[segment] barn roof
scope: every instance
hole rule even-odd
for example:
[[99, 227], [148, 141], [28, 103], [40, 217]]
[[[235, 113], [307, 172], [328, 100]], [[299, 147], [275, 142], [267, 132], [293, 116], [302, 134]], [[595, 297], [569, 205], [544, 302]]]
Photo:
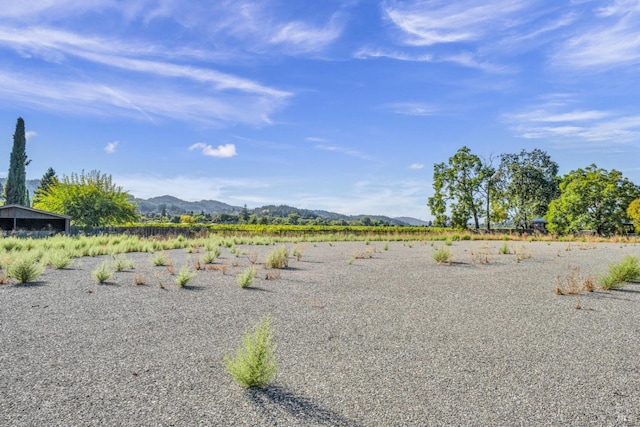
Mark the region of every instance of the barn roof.
[[25, 218], [48, 219], [61, 219], [72, 220], [70, 216], [49, 212], [15, 204], [9, 204], [11, 205], [0, 206], [0, 218]]

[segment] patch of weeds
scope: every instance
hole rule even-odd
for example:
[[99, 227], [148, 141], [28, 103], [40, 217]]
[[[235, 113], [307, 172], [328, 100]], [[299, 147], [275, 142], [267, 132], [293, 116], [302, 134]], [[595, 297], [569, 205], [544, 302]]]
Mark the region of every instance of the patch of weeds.
[[196, 260], [194, 263], [194, 269], [197, 271], [204, 270], [204, 268], [200, 262], [200, 260]]
[[178, 273], [174, 279], [174, 282], [178, 287], [183, 288], [188, 285], [191, 280], [196, 277], [196, 273], [190, 270], [189, 266], [185, 265]]
[[304, 247], [302, 244], [296, 244], [293, 249], [292, 251], [292, 255], [296, 258], [297, 261], [300, 261], [303, 255]]
[[247, 388], [256, 387], [263, 387], [269, 384], [277, 372], [277, 365], [275, 355], [276, 346], [273, 339], [273, 332], [271, 328], [271, 319], [268, 314], [257, 324], [251, 329], [246, 329], [243, 334], [242, 343], [237, 350], [236, 354], [233, 358], [228, 355], [224, 356], [225, 367], [228, 373], [242, 386]]
[[145, 276], [141, 274], [135, 274], [133, 278], [134, 283], [136, 286], [145, 285], [147, 282], [147, 280]]
[[272, 271], [267, 271], [265, 276], [265, 280], [275, 280], [279, 278], [280, 278], [281, 272], [280, 274], [280, 270], [270, 270]]
[[248, 259], [251, 265], [255, 265], [257, 263], [259, 255], [257, 251], [251, 251], [248, 255]]
[[557, 279], [555, 294], [560, 295], [572, 295], [584, 293], [593, 292], [595, 288], [595, 282], [592, 276], [581, 277], [578, 267], [571, 267], [569, 271], [562, 280], [559, 276]]
[[218, 247], [216, 247], [212, 250], [208, 251], [203, 255], [202, 260], [204, 264], [212, 264], [216, 261], [220, 254], [220, 251]]
[[516, 262], [520, 262], [526, 259], [530, 259], [532, 256], [531, 251], [523, 245], [519, 248], [516, 248], [514, 251], [516, 255]]
[[134, 268], [134, 264], [131, 260], [127, 259], [124, 255], [121, 255], [116, 258], [115, 257], [114, 266], [113, 265], [114, 269], [119, 272]]
[[511, 251], [507, 242], [504, 242], [502, 246], [500, 247], [499, 252], [499, 253], [503, 255], [507, 255], [511, 253]]
[[23, 256], [12, 262], [6, 269], [6, 276], [12, 279], [18, 283], [29, 283], [35, 281], [44, 271], [44, 267], [33, 258], [29, 256]]
[[288, 267], [288, 259], [289, 253], [287, 247], [284, 245], [272, 251], [267, 255], [266, 262], [266, 267], [273, 269], [280, 269]]
[[220, 264], [222, 265], [211, 265], [207, 266], [207, 270], [221, 271], [224, 274], [222, 275], [227, 275], [228, 265], [224, 264]]
[[386, 241], [383, 245], [383, 249], [384, 251], [388, 251], [389, 247], [389, 243], [387, 242]]
[[614, 264], [609, 264], [608, 272], [598, 277], [598, 282], [602, 288], [606, 290], [623, 288], [626, 283], [638, 280], [640, 277], [640, 266], [638, 263], [638, 259], [636, 256], [628, 255], [620, 263]]
[[100, 264], [97, 268], [92, 271], [92, 275], [94, 279], [95, 279], [97, 283], [104, 283], [112, 277], [113, 273], [112, 269], [108, 265], [106, 261]]
[[470, 252], [472, 263], [483, 264], [488, 264], [490, 260], [489, 255], [489, 253], [487, 249], [482, 249], [478, 251], [473, 251], [473, 250]]
[[581, 303], [579, 298], [577, 298], [576, 301], [575, 309], [578, 310], [582, 309]]
[[451, 264], [452, 260], [452, 252], [445, 248], [437, 248], [432, 254], [432, 258], [439, 264], [445, 264], [443, 263]]
[[373, 248], [368, 248], [364, 251], [355, 251], [352, 258], [357, 259], [369, 259], [373, 258], [373, 255], [376, 251], [375, 247], [371, 247]]
[[448, 246], [452, 246], [453, 241], [452, 240], [450, 237], [447, 237], [445, 241], [445, 245]]
[[169, 260], [164, 252], [160, 252], [153, 255], [151, 261], [153, 266], [165, 266]]
[[238, 284], [241, 288], [246, 288], [251, 286], [256, 276], [256, 269], [252, 266], [247, 268], [239, 275], [238, 275], [236, 280]]
[[165, 267], [167, 271], [170, 275], [174, 275], [175, 273], [175, 271], [173, 263], [170, 261], [169, 260], [165, 266]]
[[49, 255], [48, 262], [53, 268], [58, 269], [63, 269], [68, 267], [72, 264], [73, 260], [71, 255], [66, 251], [62, 250], [58, 250], [53, 252]]
[[355, 261], [356, 258], [352, 257], [348, 260], [348, 265], [352, 265]]

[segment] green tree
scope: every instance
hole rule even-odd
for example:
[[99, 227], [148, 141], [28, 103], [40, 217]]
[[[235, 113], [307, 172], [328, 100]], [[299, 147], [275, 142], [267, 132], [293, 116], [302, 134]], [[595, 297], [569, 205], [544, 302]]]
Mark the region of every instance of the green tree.
[[110, 175], [103, 174], [98, 171], [91, 171], [85, 175], [84, 171], [80, 174], [73, 174], [69, 176], [64, 176], [61, 181], [55, 183], [40, 194], [36, 208], [64, 214], [72, 217], [74, 224], [82, 226], [102, 226], [126, 223], [137, 219], [136, 207], [131, 201], [130, 195], [114, 184]]
[[501, 154], [501, 161], [498, 173], [499, 178], [497, 185], [499, 202], [506, 210], [507, 217], [511, 219], [516, 227], [528, 228], [530, 223], [534, 218], [543, 216], [547, 212], [550, 202], [557, 197], [559, 193], [557, 181], [558, 166], [547, 153], [539, 149], [535, 149], [530, 152], [523, 150], [518, 154]]
[[24, 120], [21, 117], [17, 119], [16, 129], [13, 138], [13, 146], [10, 158], [10, 165], [7, 180], [5, 184], [5, 202], [7, 205], [14, 204], [29, 206], [28, 193], [26, 187], [26, 167], [31, 161], [27, 159], [26, 150], [26, 137]]
[[586, 168], [572, 171], [562, 177], [559, 185], [560, 195], [550, 203], [548, 212], [545, 218], [549, 222], [548, 227], [551, 232], [560, 234], [575, 233], [585, 230], [594, 230], [600, 235], [610, 235], [619, 230], [622, 222], [628, 220], [627, 209], [632, 201], [640, 196], [640, 187], [623, 177], [621, 172], [614, 169], [609, 172], [592, 164]]
[[630, 203], [627, 209], [627, 214], [630, 219], [634, 225], [636, 230], [640, 230], [640, 198], [637, 198]]
[[475, 228], [479, 230], [479, 222], [483, 212], [483, 206], [486, 196], [483, 192], [483, 188], [489, 188], [486, 182], [493, 174], [492, 169], [484, 165], [481, 159], [470, 151], [469, 147], [463, 146], [456, 154], [449, 159], [447, 164], [441, 163], [434, 165], [434, 177], [433, 181], [434, 195], [428, 199], [428, 205], [435, 220], [435, 226], [446, 226], [446, 216], [447, 202], [451, 202], [451, 225], [460, 228], [466, 228], [469, 219], [473, 218]]
[[47, 191], [50, 187], [58, 182], [58, 179], [55, 170], [52, 168], [50, 166], [41, 179], [38, 187], [35, 191], [33, 201], [34, 205], [39, 202], [39, 198], [42, 193]]

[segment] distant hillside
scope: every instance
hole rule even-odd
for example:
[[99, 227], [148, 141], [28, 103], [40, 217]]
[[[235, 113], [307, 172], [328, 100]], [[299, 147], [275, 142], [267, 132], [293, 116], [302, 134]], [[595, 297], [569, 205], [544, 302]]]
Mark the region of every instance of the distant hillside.
[[429, 222], [414, 218], [410, 217], [396, 217], [395, 219], [403, 222], [409, 225], [414, 226], [428, 226], [432, 223]]
[[[152, 215], [161, 213], [165, 211], [166, 215], [180, 215], [192, 212], [196, 214], [202, 213], [214, 215], [222, 213], [237, 214], [241, 212], [243, 208], [238, 206], [234, 206], [214, 200], [203, 200], [195, 202], [189, 202], [170, 195], [166, 195], [147, 199], [135, 199], [141, 214], [146, 215]], [[315, 210], [301, 209], [286, 205], [267, 205], [248, 210], [249, 215], [279, 217], [285, 218], [292, 214], [297, 214], [302, 219], [311, 219], [320, 218], [328, 220], [342, 220], [346, 221], [361, 220], [366, 217], [372, 220], [384, 221], [392, 225], [426, 225], [426, 222], [413, 218], [406, 217], [398, 218], [376, 215], [347, 215], [321, 210]]]

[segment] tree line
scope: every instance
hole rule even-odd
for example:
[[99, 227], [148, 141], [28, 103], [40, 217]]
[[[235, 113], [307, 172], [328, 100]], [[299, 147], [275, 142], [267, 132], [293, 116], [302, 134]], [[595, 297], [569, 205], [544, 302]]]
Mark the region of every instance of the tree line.
[[548, 231], [557, 234], [574, 234], [586, 230], [592, 230], [601, 235], [608, 235], [620, 231], [623, 223], [631, 221], [640, 228], [640, 188], [614, 169], [609, 171], [598, 167], [594, 164], [571, 171], [563, 176], [558, 175], [558, 165], [545, 151], [538, 149], [484, 159], [474, 153], [465, 145], [445, 162], [434, 164], [433, 184], [434, 195], [428, 198], [428, 206], [435, 219], [434, 225], [443, 227], [448, 226], [465, 229], [471, 225], [479, 231], [481, 219], [489, 232], [493, 223], [507, 224], [520, 229], [529, 228], [532, 220], [539, 217], [546, 220]]

